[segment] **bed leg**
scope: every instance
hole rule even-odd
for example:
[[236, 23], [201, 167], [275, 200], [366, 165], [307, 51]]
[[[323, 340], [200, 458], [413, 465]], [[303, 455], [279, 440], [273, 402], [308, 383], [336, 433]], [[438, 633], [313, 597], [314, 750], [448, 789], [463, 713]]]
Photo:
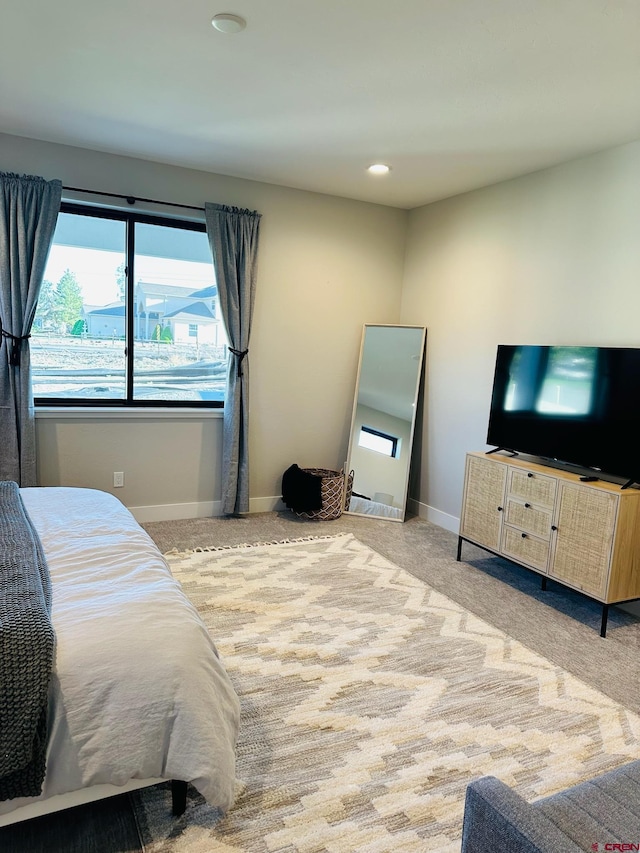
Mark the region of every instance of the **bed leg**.
[[187, 782], [179, 780], [171, 780], [172, 806], [172, 812], [174, 816], [180, 816], [186, 811], [187, 786]]

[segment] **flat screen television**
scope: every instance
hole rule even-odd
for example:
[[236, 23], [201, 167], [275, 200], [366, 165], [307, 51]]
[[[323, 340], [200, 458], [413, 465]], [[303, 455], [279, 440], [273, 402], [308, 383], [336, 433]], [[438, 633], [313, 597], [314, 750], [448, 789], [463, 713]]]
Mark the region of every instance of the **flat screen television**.
[[498, 347], [487, 437], [487, 444], [509, 451], [540, 457], [559, 463], [591, 469], [633, 482], [640, 482], [640, 348], [503, 345]]

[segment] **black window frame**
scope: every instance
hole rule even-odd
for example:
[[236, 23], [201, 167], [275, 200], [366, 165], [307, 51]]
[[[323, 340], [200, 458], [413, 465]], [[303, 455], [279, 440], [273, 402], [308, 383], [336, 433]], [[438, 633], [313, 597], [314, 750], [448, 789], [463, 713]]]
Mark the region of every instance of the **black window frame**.
[[[389, 455], [380, 451], [373, 450], [372, 452], [377, 452], [386, 457], [396, 459], [398, 459], [399, 437], [394, 436], [387, 433], [362, 424], [359, 431], [385, 439], [391, 442], [392, 446], [392, 451]], [[367, 450], [371, 448], [363, 448]]]
[[126, 251], [125, 258], [126, 291], [125, 312], [126, 321], [125, 340], [125, 395], [124, 399], [110, 398], [68, 398], [34, 396], [34, 407], [66, 407], [139, 409], [150, 408], [192, 409], [196, 408], [209, 409], [224, 409], [225, 400], [138, 400], [133, 398], [134, 363], [135, 353], [135, 311], [130, 309], [134, 304], [134, 265], [131, 261], [135, 256], [135, 227], [136, 223], [164, 226], [206, 234], [206, 224], [202, 222], [140, 212], [107, 208], [70, 202], [61, 202], [60, 212], [125, 222]]

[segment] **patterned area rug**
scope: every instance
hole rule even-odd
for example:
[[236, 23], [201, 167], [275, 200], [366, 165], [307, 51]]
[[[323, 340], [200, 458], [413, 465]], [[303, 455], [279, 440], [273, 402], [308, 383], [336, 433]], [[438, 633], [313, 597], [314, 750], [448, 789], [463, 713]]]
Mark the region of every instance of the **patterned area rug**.
[[355, 539], [347, 535], [289, 543], [234, 548], [168, 556], [171, 568], [206, 621], [242, 702], [242, 721], [237, 753], [237, 799], [227, 816], [219, 815], [191, 788], [186, 815], [172, 819], [167, 785], [134, 795], [136, 814], [147, 853], [414, 853], [459, 851], [465, 789], [470, 780], [489, 773], [499, 777], [528, 799], [540, 798], [638, 757], [640, 718], [476, 617]]

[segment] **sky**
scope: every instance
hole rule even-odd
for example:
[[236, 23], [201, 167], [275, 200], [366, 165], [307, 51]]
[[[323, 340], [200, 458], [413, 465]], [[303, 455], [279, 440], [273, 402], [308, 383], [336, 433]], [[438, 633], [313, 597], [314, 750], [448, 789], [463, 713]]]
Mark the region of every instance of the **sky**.
[[[117, 267], [124, 262], [124, 255], [120, 252], [74, 247], [66, 245], [53, 245], [49, 257], [44, 278], [56, 284], [68, 268], [73, 272], [81, 288], [84, 302], [93, 306], [106, 305], [119, 299], [119, 293], [117, 283]], [[215, 283], [213, 264], [140, 255], [136, 255], [135, 264], [135, 279], [157, 283], [193, 286], [195, 290]]]

